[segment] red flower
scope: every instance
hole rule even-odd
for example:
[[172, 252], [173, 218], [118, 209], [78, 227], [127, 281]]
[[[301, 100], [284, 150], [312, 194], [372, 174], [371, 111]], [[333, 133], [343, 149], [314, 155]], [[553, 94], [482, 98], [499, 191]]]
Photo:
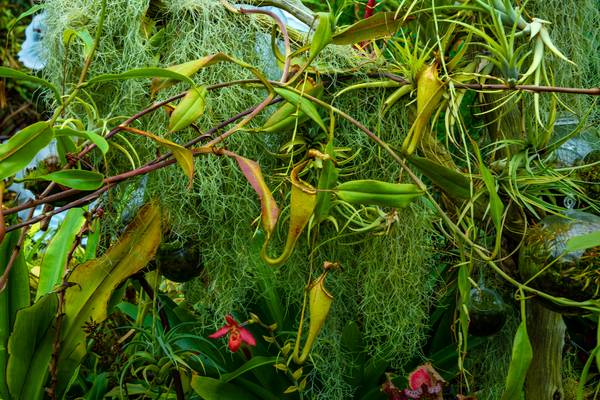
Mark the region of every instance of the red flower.
[[216, 339], [224, 336], [229, 332], [229, 340], [228, 347], [233, 352], [237, 352], [243, 342], [251, 346], [255, 346], [256, 342], [251, 333], [237, 322], [230, 314], [225, 317], [226, 321], [226, 324], [214, 333], [208, 336], [209, 338]]

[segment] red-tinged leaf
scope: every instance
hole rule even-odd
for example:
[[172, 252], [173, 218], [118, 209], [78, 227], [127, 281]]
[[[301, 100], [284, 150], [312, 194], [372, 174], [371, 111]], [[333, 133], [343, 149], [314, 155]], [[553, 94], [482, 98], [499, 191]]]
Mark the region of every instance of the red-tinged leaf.
[[256, 162], [237, 155], [234, 156], [242, 172], [246, 178], [258, 195], [261, 201], [262, 223], [264, 229], [268, 237], [270, 237], [276, 225], [280, 211], [274, 198], [270, 190], [266, 184], [259, 165]]
[[193, 181], [194, 170], [193, 155], [192, 151], [180, 145], [168, 140], [149, 132], [126, 126], [122, 129], [134, 133], [145, 136], [166, 147], [173, 153], [173, 155], [184, 172], [188, 176], [189, 182], [189, 187], [191, 188]]
[[[236, 62], [233, 58], [223, 53], [216, 53], [211, 55], [206, 56], [199, 59], [176, 65], [166, 68], [166, 70], [188, 77], [192, 76], [202, 68], [224, 61]], [[172, 79], [154, 78], [151, 85], [151, 93], [153, 94], [160, 90], [172, 86], [176, 81]]]
[[400, 16], [396, 16], [394, 11], [378, 13], [371, 17], [360, 21], [339, 32], [332, 37], [333, 44], [340, 45], [347, 45], [369, 40], [393, 36], [404, 22]]

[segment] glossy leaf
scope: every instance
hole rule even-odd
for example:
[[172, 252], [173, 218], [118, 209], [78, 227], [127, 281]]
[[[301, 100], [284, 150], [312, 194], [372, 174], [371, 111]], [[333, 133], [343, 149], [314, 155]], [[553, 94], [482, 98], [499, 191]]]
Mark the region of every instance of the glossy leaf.
[[254, 400], [258, 400], [257, 398], [247, 391], [234, 384], [224, 382], [210, 377], [194, 375], [191, 380], [191, 386], [197, 394], [205, 400], [237, 400], [241, 399]]
[[204, 112], [205, 108], [205, 99], [207, 92], [206, 88], [201, 86], [190, 89], [187, 93], [175, 108], [171, 114], [169, 121], [168, 129], [173, 132], [180, 130], [187, 127], [197, 120]]
[[275, 92], [282, 97], [287, 101], [292, 104], [296, 106], [304, 113], [310, 118], [314, 121], [327, 133], [327, 129], [314, 104], [309, 100], [296, 93], [284, 88], [274, 88]]
[[194, 169], [193, 156], [192, 151], [180, 145], [149, 132], [142, 131], [137, 129], [130, 131], [143, 135], [168, 148], [173, 154], [173, 155], [184, 172], [188, 177], [189, 183], [189, 187], [191, 187], [193, 182]]
[[55, 137], [71, 136], [80, 137], [88, 140], [96, 145], [104, 155], [109, 151], [109, 145], [105, 138], [102, 136], [90, 131], [80, 131], [70, 128], [55, 128], [54, 133]]
[[[248, 67], [248, 65], [240, 62], [229, 56], [223, 53], [217, 53], [206, 56], [199, 59], [176, 65], [165, 68], [169, 71], [186, 77], [190, 77], [203, 68], [224, 61], [228, 61], [236, 63], [245, 67]], [[151, 93], [155, 93], [171, 86], [176, 82], [172, 79], [164, 79], [170, 77], [160, 76], [157, 75], [157, 78], [153, 79], [151, 86]], [[192, 82], [191, 84], [192, 88], [194, 85]]]
[[73, 169], [68, 170], [62, 170], [50, 173], [45, 175], [37, 176], [36, 179], [40, 179], [55, 182], [61, 185], [74, 189], [88, 191], [97, 189], [102, 186], [104, 178], [102, 174], [92, 171]]
[[423, 157], [411, 156], [413, 157], [408, 158], [409, 162], [414, 165], [428, 178], [451, 198], [458, 200], [466, 200], [471, 198], [470, 185], [470, 180], [461, 173]]
[[262, 226], [268, 237], [270, 237], [275, 228], [279, 215], [280, 210], [274, 198], [263, 177], [260, 167], [256, 162], [237, 155], [234, 156], [242, 172], [255, 191], [258, 195], [261, 202], [261, 210]]
[[570, 252], [585, 250], [595, 247], [600, 246], [600, 231], [590, 233], [573, 237], [567, 241], [565, 251]]
[[72, 374], [87, 351], [84, 328], [86, 322], [92, 320], [99, 323], [106, 319], [108, 303], [114, 290], [129, 277], [143, 269], [153, 257], [161, 240], [162, 228], [162, 218], [160, 210], [156, 204], [151, 203], [146, 205], [141, 209], [120, 239], [99, 258], [87, 262], [77, 267], [70, 276], [68, 281], [74, 284], [65, 291], [65, 316], [62, 327], [62, 346], [58, 364], [59, 389], [59, 397], [62, 395]]
[[221, 382], [229, 382], [238, 377], [254, 369], [267, 365], [274, 365], [279, 359], [278, 357], [254, 356], [235, 371], [225, 374], [220, 377]]
[[61, 283], [66, 268], [68, 255], [72, 247], [76, 237], [85, 221], [83, 208], [73, 208], [67, 212], [65, 219], [61, 223], [59, 228], [46, 248], [40, 267], [40, 273], [36, 296], [36, 301], [53, 290]]
[[45, 385], [48, 374], [48, 366], [52, 351], [52, 345], [55, 335], [54, 325], [58, 304], [58, 297], [53, 293], [42, 298], [33, 305], [18, 311], [12, 335], [9, 341], [8, 349], [10, 356], [6, 372], [9, 390], [12, 398], [17, 399], [39, 400], [43, 398]]
[[62, 101], [60, 93], [57, 87], [45, 80], [7, 67], [0, 66], [0, 78], [9, 78], [17, 80], [22, 80], [27, 81], [44, 86], [52, 91], [56, 100], [60, 103]]
[[87, 85], [95, 84], [110, 81], [131, 79], [148, 78], [155, 78], [153, 79], [161, 78], [168, 79], [172, 81], [182, 81], [187, 82], [190, 86], [194, 85], [193, 81], [187, 76], [172, 70], [166, 68], [150, 67], [145, 68], [133, 69], [122, 73], [116, 74], [104, 74], [96, 76], [85, 83]]
[[[299, 125], [310, 118], [301, 110], [297, 104], [293, 104], [289, 102], [285, 102], [270, 116], [260, 130], [264, 132], [278, 132], [294, 126]], [[322, 95], [324, 89], [322, 84], [315, 85], [311, 80], [305, 80], [295, 87], [299, 92], [306, 93], [317, 98]]]
[[443, 85], [439, 78], [439, 73], [437, 63], [433, 63], [426, 67], [418, 74], [417, 81], [417, 115], [413, 124], [409, 132], [402, 145], [402, 151], [407, 155], [413, 154], [416, 148], [420, 143], [421, 137], [425, 134], [429, 127], [430, 120], [443, 95]]
[[516, 332], [513, 343], [512, 352], [512, 356], [506, 381], [506, 385], [501, 400], [512, 400], [521, 398], [523, 387], [529, 366], [533, 357], [532, 347], [528, 337], [525, 319], [520, 324]]
[[14, 135], [5, 143], [0, 145], [0, 179], [4, 179], [15, 174], [27, 166], [40, 150], [49, 144], [53, 137], [53, 131], [48, 122], [37, 122], [21, 130]]
[[318, 13], [317, 16], [318, 19], [317, 26], [313, 35], [310, 47], [310, 59], [314, 59], [323, 48], [327, 46], [327, 44], [331, 43], [332, 37], [332, 15], [329, 13]]
[[[29, 275], [27, 266], [22, 252], [20, 252], [8, 276], [8, 280], [5, 288], [0, 293], [0, 371], [6, 371], [8, 360], [8, 343], [14, 324], [17, 311], [29, 305]], [[14, 231], [8, 233], [0, 243], [0, 276], [5, 270], [8, 262], [19, 239], [20, 231]], [[0, 372], [0, 398], [9, 398], [5, 372]], [[0, 183], [0, 190], [2, 186]]]
[[89, 57], [93, 48], [94, 43], [94, 39], [89, 32], [85, 29], [80, 30], [66, 29], [63, 33], [63, 42], [65, 46], [69, 44], [74, 38], [78, 38], [83, 46], [83, 52], [82, 54], [84, 58]]
[[398, 30], [403, 23], [399, 16], [395, 17], [395, 11], [377, 13], [369, 18], [361, 20], [339, 32], [332, 36], [332, 40], [333, 44], [340, 45], [347, 45], [380, 38], [393, 36]]
[[501, 232], [502, 228], [502, 222], [504, 211], [504, 206], [497, 192], [496, 185], [496, 181], [489, 170], [486, 166], [482, 158], [479, 148], [475, 144], [475, 151], [479, 161], [479, 168], [487, 190], [489, 195], [490, 214], [496, 230], [497, 232]]

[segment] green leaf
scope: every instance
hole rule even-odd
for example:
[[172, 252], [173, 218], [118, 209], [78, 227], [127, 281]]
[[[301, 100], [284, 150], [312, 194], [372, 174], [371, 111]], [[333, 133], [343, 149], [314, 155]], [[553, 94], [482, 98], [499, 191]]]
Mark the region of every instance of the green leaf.
[[596, 231], [590, 233], [579, 236], [572, 237], [567, 241], [565, 250], [567, 253], [571, 252], [584, 250], [595, 247], [600, 246], [600, 231]]
[[96, 76], [85, 83], [85, 85], [95, 84], [109, 81], [142, 78], [165, 78], [177, 81], [184, 81], [193, 86], [194, 82], [189, 77], [165, 68], [151, 67], [134, 69], [118, 74], [105, 74]]
[[36, 177], [36, 179], [41, 179], [58, 183], [60, 185], [79, 190], [88, 191], [97, 189], [103, 185], [104, 177], [102, 174], [92, 171], [73, 169], [69, 170], [62, 170]]
[[504, 212], [504, 206], [496, 190], [496, 181], [490, 171], [485, 165], [478, 147], [474, 142], [474, 149], [478, 158], [480, 171], [488, 192], [489, 196], [490, 213], [497, 233], [497, 243], [499, 246], [499, 233], [502, 229], [502, 220]]
[[37, 122], [19, 131], [5, 143], [0, 145], [0, 180], [12, 176], [27, 166], [40, 150], [49, 144], [53, 137], [53, 130], [48, 122]]
[[90, 227], [90, 232], [87, 237], [87, 241], [86, 243], [84, 260], [87, 261], [94, 259], [96, 256], [97, 251], [100, 239], [101, 227], [100, 222], [100, 218], [95, 218], [92, 223]]
[[49, 89], [53, 92], [55, 99], [60, 103], [62, 103], [61, 95], [57, 87], [45, 80], [10, 68], [0, 66], [0, 78], [4, 77], [13, 79], [18, 80], [23, 80], [38, 84], [43, 86]]
[[368, 19], [361, 20], [345, 29], [333, 35], [332, 40], [333, 44], [340, 45], [348, 45], [374, 39], [378, 39], [384, 37], [390, 37], [395, 34], [403, 23], [400, 17], [395, 17], [395, 11], [377, 13]]
[[6, 372], [9, 390], [13, 399], [39, 400], [43, 398], [45, 385], [48, 374], [48, 365], [51, 357], [53, 340], [55, 336], [54, 323], [58, 305], [58, 300], [56, 294], [50, 294], [37, 301], [34, 305], [18, 311], [13, 331], [10, 338], [8, 348], [10, 356]]
[[94, 43], [94, 39], [86, 29], [79, 30], [67, 29], [63, 32], [63, 42], [65, 46], [69, 44], [73, 38], [73, 37], [77, 37], [81, 42], [83, 46], [83, 57], [88, 58], [93, 48]]
[[[157, 205], [151, 203], [144, 206], [122, 236], [105, 254], [98, 258], [87, 262], [77, 267], [70, 276], [68, 281], [74, 284], [65, 291], [64, 311], [65, 315], [62, 327], [62, 344], [58, 364], [59, 368], [58, 373], [59, 382], [58, 387], [58, 398], [61, 398], [68, 382], [87, 350], [86, 334], [83, 329], [85, 323], [91, 320], [100, 323], [106, 319], [108, 303], [114, 290], [128, 278], [143, 269], [153, 257], [161, 240], [162, 226], [162, 215]], [[47, 362], [38, 364], [47, 366]]]
[[24, 12], [19, 15], [18, 17], [10, 21], [7, 26], [7, 31], [11, 31], [16, 24], [23, 19], [29, 16], [34, 14], [40, 10], [41, 10], [45, 8], [45, 4], [38, 4], [33, 6]]
[[521, 398], [523, 387], [529, 366], [533, 357], [532, 347], [528, 337], [525, 319], [520, 324], [516, 332], [513, 343], [512, 356], [506, 381], [506, 385], [501, 400], [512, 400]]
[[410, 163], [414, 165], [429, 179], [453, 199], [460, 200], [467, 200], [471, 198], [470, 185], [469, 179], [461, 173], [423, 157], [412, 156], [408, 158]]
[[55, 287], [61, 283], [66, 268], [68, 255], [72, 247], [77, 234], [80, 231], [85, 221], [83, 208], [75, 208], [68, 211], [67, 215], [47, 247], [41, 262], [39, 280], [36, 297], [36, 301], [46, 294], [51, 292]]
[[[17, 310], [29, 305], [29, 283], [28, 270], [24, 259], [23, 252], [21, 251], [9, 274], [6, 286], [0, 293], [0, 371], [6, 371], [9, 353], [7, 347], [16, 315]], [[5, 270], [8, 262], [18, 242], [20, 231], [14, 231], [8, 233], [0, 243], [0, 276]], [[0, 398], [9, 398], [5, 372], [0, 372]], [[3, 190], [1, 183], [0, 190]]]
[[135, 130], [134, 132], [142, 135], [147, 137], [168, 148], [172, 152], [178, 163], [184, 172], [188, 176], [189, 182], [189, 187], [191, 187], [193, 182], [194, 169], [193, 156], [192, 151], [186, 148], [152, 133], [139, 130]]
[[197, 394], [201, 396], [205, 400], [237, 400], [241, 399], [248, 400], [257, 400], [257, 398], [250, 393], [236, 385], [229, 383], [222, 382], [213, 378], [202, 376], [194, 375], [191, 380], [191, 386]]
[[332, 15], [329, 13], [317, 13], [318, 23], [311, 41], [310, 50], [310, 60], [314, 59], [322, 49], [328, 45], [332, 40]]
[[205, 99], [207, 92], [206, 88], [202, 86], [198, 87], [195, 87], [189, 90], [173, 111], [170, 117], [168, 129], [173, 132], [180, 130], [187, 127], [199, 118], [204, 113], [205, 107]]
[[[260, 129], [260, 131], [267, 132], [279, 132], [285, 129], [299, 125], [308, 119], [305, 113], [298, 109], [299, 107], [288, 102], [285, 102], [271, 115]], [[312, 81], [308, 80], [303, 80], [295, 87], [300, 92], [305, 93], [318, 98], [322, 95], [324, 89], [322, 84], [313, 85]]]
[[281, 88], [274, 88], [275, 92], [282, 97], [287, 101], [292, 104], [296, 105], [300, 110], [308, 116], [314, 121], [326, 132], [328, 131], [316, 108], [313, 103], [309, 100], [294, 92], [287, 89]]
[[105, 138], [102, 136], [90, 131], [79, 131], [74, 129], [68, 128], [55, 128], [54, 133], [56, 137], [69, 136], [74, 136], [83, 138], [88, 140], [96, 145], [104, 155], [109, 151], [109, 145]]
[[255, 356], [248, 361], [235, 371], [225, 374], [221, 375], [220, 381], [225, 382], [229, 382], [234, 379], [243, 374], [256, 368], [266, 365], [272, 365], [276, 363], [279, 358], [277, 357]]
[[[230, 57], [223, 53], [217, 53], [184, 63], [171, 66], [165, 69], [171, 72], [174, 72], [182, 76], [189, 77], [193, 75], [202, 68], [209, 66], [222, 61], [232, 60]], [[160, 90], [172, 86], [175, 82], [171, 79], [158, 79], [161, 78], [170, 78], [166, 77], [157, 76], [157, 78], [153, 79], [151, 87], [151, 93], [153, 94]], [[194, 85], [192, 82], [192, 88]]]

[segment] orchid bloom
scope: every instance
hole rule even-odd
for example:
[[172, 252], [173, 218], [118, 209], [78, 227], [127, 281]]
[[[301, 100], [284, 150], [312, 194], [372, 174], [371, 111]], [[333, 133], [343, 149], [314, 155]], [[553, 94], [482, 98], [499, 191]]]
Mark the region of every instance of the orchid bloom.
[[226, 324], [215, 332], [209, 336], [209, 338], [216, 339], [223, 337], [229, 332], [229, 340], [228, 347], [233, 353], [238, 351], [242, 343], [245, 343], [251, 346], [255, 346], [256, 342], [252, 334], [235, 320], [232, 315], [228, 315], [224, 318], [226, 319]]

